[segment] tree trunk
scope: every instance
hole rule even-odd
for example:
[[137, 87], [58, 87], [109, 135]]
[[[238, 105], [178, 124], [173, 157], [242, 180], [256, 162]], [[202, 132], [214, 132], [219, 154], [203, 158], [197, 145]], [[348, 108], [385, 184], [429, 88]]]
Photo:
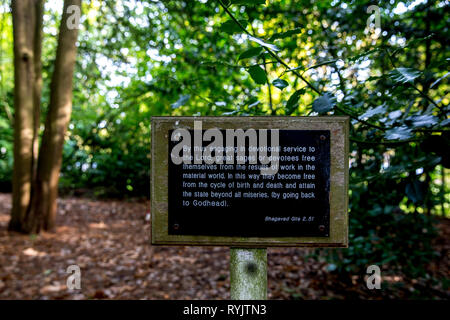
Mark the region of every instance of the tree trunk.
[[14, 145], [13, 188], [13, 204], [9, 229], [17, 231], [24, 231], [23, 225], [30, 203], [32, 182], [34, 123], [34, 105], [33, 96], [29, 92], [33, 92], [35, 76], [34, 58], [34, 53], [35, 13], [33, 0], [13, 0], [12, 5], [14, 49], [15, 84], [14, 93], [15, 118], [14, 123]]
[[33, 147], [32, 186], [35, 186], [36, 182], [38, 158], [39, 144], [40, 111], [41, 101], [42, 81], [42, 51], [43, 29], [44, 0], [35, 0], [35, 11], [36, 15], [35, 22], [35, 31], [33, 47], [34, 47], [34, 62], [35, 78], [33, 92], [33, 106], [34, 110], [33, 121], [34, 126]]
[[12, 0], [13, 26], [14, 31], [15, 97], [14, 156], [13, 191], [13, 206], [9, 229], [27, 233], [37, 233], [43, 229], [49, 230], [53, 229], [56, 215], [56, 204], [58, 180], [59, 176], [64, 138], [69, 123], [72, 106], [72, 79], [76, 56], [76, 44], [78, 33], [78, 27], [69, 29], [67, 22], [71, 17], [67, 9], [71, 6], [76, 5], [81, 9], [81, 0], [65, 0], [60, 27], [54, 70], [51, 81], [50, 94], [50, 102], [40, 152], [38, 148], [38, 143], [40, 120], [40, 105], [42, 86], [42, 65], [41, 58], [43, 33], [42, 31], [44, 0]]
[[81, 7], [81, 0], [65, 0], [64, 7], [60, 28], [54, 71], [52, 77], [49, 110], [46, 119], [46, 123], [39, 155], [36, 185], [34, 192], [32, 209], [28, 220], [31, 223], [28, 228], [29, 232], [39, 232], [42, 228], [46, 230], [53, 230], [55, 223], [57, 205], [58, 183], [62, 159], [62, 152], [65, 136], [70, 119], [72, 107], [72, 81], [76, 58], [76, 44], [78, 33], [78, 28], [69, 29], [67, 23], [69, 16], [67, 9], [69, 6], [74, 5]]

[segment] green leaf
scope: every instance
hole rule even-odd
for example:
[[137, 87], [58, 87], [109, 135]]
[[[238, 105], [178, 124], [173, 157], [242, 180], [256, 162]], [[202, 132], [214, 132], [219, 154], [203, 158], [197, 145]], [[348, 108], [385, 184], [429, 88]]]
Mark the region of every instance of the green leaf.
[[[240, 27], [236, 22], [232, 20], [229, 20], [221, 24], [220, 29], [220, 30], [229, 34], [233, 34], [242, 31]], [[247, 24], [248, 23], [247, 20], [238, 20], [241, 25], [245, 27]]]
[[391, 140], [405, 140], [411, 137], [412, 137], [412, 129], [411, 129], [406, 126], [400, 126], [402, 127], [397, 127], [386, 131], [385, 136], [386, 139]]
[[266, 0], [231, 0], [231, 3], [237, 5], [246, 5], [251, 6], [260, 5], [264, 5], [266, 2]]
[[359, 60], [361, 58], [371, 54], [380, 50], [379, 48], [375, 48], [365, 52], [349, 58], [348, 60], [351, 62], [353, 62]]
[[365, 113], [358, 117], [358, 119], [362, 120], [366, 120], [376, 115], [385, 113], [387, 109], [387, 108], [384, 104], [374, 108], [369, 108], [369, 110], [365, 112]]
[[288, 72], [294, 71], [305, 68], [303, 66], [299, 66], [297, 67], [291, 68], [286, 70], [285, 72], [287, 73]]
[[238, 110], [232, 110], [234, 111], [224, 112], [222, 114], [223, 116], [227, 116], [234, 115], [238, 113]]
[[432, 88], [441, 81], [448, 77], [450, 74], [450, 72], [447, 72], [446, 74], [435, 81], [430, 85], [430, 88]]
[[259, 44], [264, 47], [269, 49], [273, 51], [280, 51], [280, 49], [276, 46], [272, 44], [267, 43], [260, 39], [255, 37], [249, 36], [249, 38], [250, 40]]
[[302, 32], [302, 28], [296, 28], [294, 29], [279, 33], [276, 33], [268, 40], [273, 41], [277, 39], [283, 39], [293, 35], [298, 34]]
[[252, 96], [246, 101], [245, 105], [246, 104], [249, 110], [250, 109], [251, 109], [255, 107], [260, 104], [260, 101], [256, 98], [258, 97]]
[[305, 92], [305, 89], [303, 88], [296, 91], [291, 95], [286, 104], [287, 113], [290, 114], [298, 107], [299, 103], [299, 99], [301, 95]]
[[213, 103], [215, 104], [215, 105], [219, 107], [226, 107], [226, 102], [224, 101], [217, 101]]
[[176, 109], [180, 107], [186, 103], [190, 98], [190, 97], [189, 93], [188, 95], [181, 95], [179, 99], [174, 103], [170, 106], [174, 109]]
[[257, 100], [254, 102], [249, 104], [248, 107], [250, 109], [255, 107], [261, 103], [259, 100]]
[[242, 53], [241, 54], [238, 59], [239, 60], [241, 60], [251, 58], [259, 55], [261, 52], [263, 48], [261, 47], [255, 47], [247, 50]]
[[272, 83], [274, 86], [281, 90], [282, 90], [288, 86], [289, 85], [288, 82], [282, 79], [276, 78], [278, 79], [275, 79]]
[[258, 84], [265, 84], [267, 81], [267, 77], [265, 72], [260, 66], [256, 65], [257, 66], [253, 66], [248, 69], [248, 72], [254, 81]]
[[405, 188], [405, 192], [408, 198], [415, 204], [422, 203], [424, 199], [424, 195], [426, 191], [426, 187], [423, 182], [419, 181], [420, 180], [416, 180], [411, 183], [408, 183]]
[[324, 95], [319, 97], [314, 101], [312, 106], [314, 111], [320, 113], [318, 114], [322, 114], [332, 110], [335, 105], [335, 101], [333, 96], [329, 93], [325, 93]]
[[312, 66], [307, 68], [305, 71], [306, 72], [308, 70], [322, 66], [332, 64], [333, 64], [338, 60], [328, 60], [330, 61], [325, 61]]
[[450, 125], [450, 118], [443, 120], [440, 124], [440, 126], [444, 127]]
[[421, 72], [413, 69], [411, 68], [397, 68], [393, 70], [392, 70], [389, 74], [392, 80], [397, 83], [404, 83], [402, 84], [409, 83], [413, 83], [415, 79], [419, 77], [421, 74]]
[[417, 115], [409, 117], [408, 116], [407, 120], [411, 121], [413, 126], [416, 127], [426, 127], [433, 126], [438, 123], [439, 119], [435, 116], [429, 115]]
[[5, 118], [4, 120], [4, 118], [0, 118], [0, 129], [7, 129], [11, 127], [10, 121], [9, 123]]
[[419, 42], [422, 42], [426, 40], [431, 38], [434, 35], [430, 34], [424, 37], [413, 39], [409, 41], [403, 46], [397, 49], [392, 52], [392, 56], [394, 56], [398, 53], [407, 48], [410, 48], [415, 47], [421, 43]]
[[394, 111], [389, 113], [388, 117], [392, 120], [394, 120], [398, 118], [402, 115], [402, 111], [400, 110], [396, 110]]

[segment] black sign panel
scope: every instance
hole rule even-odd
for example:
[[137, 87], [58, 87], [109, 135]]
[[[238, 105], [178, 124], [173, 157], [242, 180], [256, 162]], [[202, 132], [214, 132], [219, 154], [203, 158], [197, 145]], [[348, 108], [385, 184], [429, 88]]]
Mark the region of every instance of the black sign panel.
[[[174, 164], [171, 160], [171, 150], [181, 142], [171, 141], [172, 129], [168, 136], [169, 152], [168, 181], [168, 234], [174, 235], [224, 236], [239, 237], [329, 237], [330, 221], [329, 197], [330, 187], [330, 130], [279, 130], [279, 165], [277, 173], [273, 175], [261, 175], [261, 163], [252, 164], [247, 161], [243, 164], [212, 163], [190, 164]], [[194, 135], [191, 129], [191, 146], [194, 147]], [[245, 155], [250, 155], [247, 138]], [[201, 142], [206, 147], [210, 142]], [[270, 139], [270, 129], [268, 135]]]

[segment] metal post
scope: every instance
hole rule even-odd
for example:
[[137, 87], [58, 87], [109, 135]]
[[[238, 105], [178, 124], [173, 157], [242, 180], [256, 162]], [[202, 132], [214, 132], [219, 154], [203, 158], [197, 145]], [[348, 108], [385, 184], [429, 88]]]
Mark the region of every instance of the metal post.
[[267, 249], [258, 249], [230, 248], [230, 273], [231, 295], [231, 299], [236, 300], [263, 300], [267, 299]]

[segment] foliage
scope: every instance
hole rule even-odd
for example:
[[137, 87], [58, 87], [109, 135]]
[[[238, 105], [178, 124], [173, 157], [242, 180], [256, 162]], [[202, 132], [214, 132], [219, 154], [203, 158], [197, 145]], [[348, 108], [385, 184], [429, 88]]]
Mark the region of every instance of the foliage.
[[6, 18], [2, 12], [2, 6], [0, 1], [0, 192], [10, 191], [11, 187], [12, 171], [13, 160], [12, 158], [13, 146], [12, 148], [13, 134], [12, 126], [13, 120], [13, 113], [12, 109], [13, 103], [13, 97], [12, 93], [13, 87], [13, 69], [8, 66], [12, 65], [12, 56], [8, 52], [12, 53], [12, 22], [11, 18]]
[[[79, 41], [79, 56], [75, 78], [73, 114], [64, 154], [61, 184], [64, 190], [94, 189], [99, 196], [149, 196], [150, 120], [151, 115], [290, 115], [294, 116], [345, 115], [351, 117], [350, 184], [350, 249], [328, 251], [331, 260], [340, 270], [361, 271], [369, 264], [378, 263], [387, 268], [404, 266], [402, 271], [412, 275], [424, 274], [427, 262], [434, 256], [430, 244], [434, 234], [430, 214], [449, 215], [450, 196], [445, 181], [449, 167], [448, 66], [449, 62], [448, 27], [448, 4], [443, 1], [393, 1], [381, 3], [381, 30], [373, 30], [367, 25], [369, 1], [311, 1], [231, 1], [227, 0], [177, 1], [152, 1], [122, 0], [118, 1], [85, 1], [84, 18]], [[0, 112], [0, 149], [0, 181], [5, 184], [11, 177], [12, 133], [4, 107]], [[12, 41], [2, 41], [0, 103], [12, 105]], [[55, 44], [53, 31], [56, 10], [47, 3], [45, 25], [50, 34], [44, 44], [44, 81], [48, 81]], [[7, 39], [12, 39], [9, 13], [0, 13], [0, 33]], [[48, 92], [43, 92], [43, 108], [48, 104]]]
[[[426, 275], [426, 267], [435, 257], [431, 244], [437, 233], [433, 223], [433, 219], [416, 211], [407, 214], [398, 207], [406, 194], [411, 202], [423, 201], [423, 194], [424, 190], [408, 191], [413, 186], [417, 186], [417, 179], [409, 183], [397, 178], [374, 179], [351, 185], [351, 192], [352, 200], [350, 204], [351, 211], [350, 220], [349, 248], [345, 250], [333, 250], [328, 253], [332, 269], [337, 268], [341, 275], [350, 274], [365, 275], [367, 266], [373, 264], [383, 267], [383, 272], [394, 274], [400, 271], [412, 277], [418, 277]], [[380, 201], [379, 194], [384, 194], [383, 201]], [[415, 198], [415, 194], [422, 198]]]

